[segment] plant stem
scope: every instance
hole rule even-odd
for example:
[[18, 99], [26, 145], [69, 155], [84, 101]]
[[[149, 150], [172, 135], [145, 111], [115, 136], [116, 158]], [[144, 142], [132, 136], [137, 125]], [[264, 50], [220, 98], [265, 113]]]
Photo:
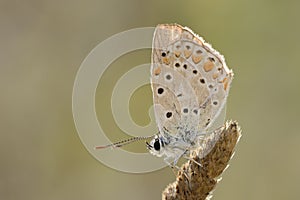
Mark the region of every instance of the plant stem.
[[[203, 200], [211, 198], [213, 190], [220, 179], [219, 177], [223, 171], [227, 168], [229, 161], [233, 155], [235, 147], [241, 136], [241, 130], [236, 121], [229, 121], [221, 128], [215, 131], [204, 139], [200, 147], [190, 153], [190, 160], [183, 164], [177, 175], [175, 182], [170, 184], [162, 193], [162, 199], [165, 200]], [[201, 166], [195, 163], [197, 162], [201, 164]]]

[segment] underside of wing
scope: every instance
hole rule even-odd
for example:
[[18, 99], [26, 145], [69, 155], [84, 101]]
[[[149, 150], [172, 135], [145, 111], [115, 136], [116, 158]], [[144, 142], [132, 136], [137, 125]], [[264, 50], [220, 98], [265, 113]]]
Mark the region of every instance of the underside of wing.
[[201, 132], [204, 134], [217, 117], [225, 104], [233, 74], [227, 67], [223, 57], [209, 45], [200, 37], [196, 35], [189, 29], [176, 24], [170, 25], [163, 24], [156, 27], [153, 40], [151, 74], [151, 83], [153, 92], [154, 108], [157, 123], [160, 132], [177, 133], [180, 129]]

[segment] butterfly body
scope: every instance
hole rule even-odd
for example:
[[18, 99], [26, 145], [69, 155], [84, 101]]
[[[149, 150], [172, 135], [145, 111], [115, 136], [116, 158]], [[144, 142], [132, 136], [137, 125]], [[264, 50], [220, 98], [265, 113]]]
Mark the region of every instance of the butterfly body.
[[[159, 132], [155, 137], [151, 136], [130, 138], [126, 140], [107, 145], [94, 147], [97, 149], [102, 149], [110, 147], [119, 147], [137, 141], [153, 138], [147, 146], [151, 154], [160, 157], [164, 157], [165, 162], [171, 166], [175, 166], [179, 158], [187, 154], [192, 150], [202, 145], [203, 138], [207, 136], [211, 131], [212, 125], [224, 109], [233, 76], [233, 72], [228, 68], [222, 55], [214, 49], [200, 37], [187, 28], [176, 24], [161, 24], [156, 27], [154, 34], [152, 48], [151, 71], [151, 84], [153, 95], [153, 102], [155, 117]], [[202, 155], [209, 152], [203, 152]]]

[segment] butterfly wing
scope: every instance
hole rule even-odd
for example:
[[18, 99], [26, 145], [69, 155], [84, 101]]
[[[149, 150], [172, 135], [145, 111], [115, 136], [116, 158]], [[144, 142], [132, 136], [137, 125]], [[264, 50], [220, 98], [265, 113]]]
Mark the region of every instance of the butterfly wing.
[[218, 52], [214, 50], [201, 38], [196, 35], [189, 29], [176, 24], [172, 25], [163, 24], [156, 27], [153, 39], [151, 74], [151, 82], [156, 120], [159, 130], [162, 134], [167, 131], [168, 133], [177, 134], [181, 129], [201, 132], [205, 133], [205, 131], [217, 117], [225, 104], [233, 74], [226, 66], [224, 59]]

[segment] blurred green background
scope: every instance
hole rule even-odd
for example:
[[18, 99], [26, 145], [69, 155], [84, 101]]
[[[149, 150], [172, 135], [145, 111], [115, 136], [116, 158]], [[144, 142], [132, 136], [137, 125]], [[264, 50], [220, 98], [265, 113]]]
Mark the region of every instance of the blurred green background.
[[[243, 135], [229, 169], [225, 173], [214, 194], [214, 199], [273, 199], [299, 199], [300, 168], [299, 149], [300, 136], [299, 132], [300, 68], [299, 64], [300, 42], [299, 37], [300, 1], [226, 0], [205, 1], [199, 0], [177, 1], [173, 0], [153, 1], [128, 0], [124, 1], [111, 0], [107, 1], [15, 1], [1, 0], [0, 5], [0, 83], [1, 93], [0, 108], [1, 112], [0, 167], [0, 199], [10, 200], [21, 199], [25, 200], [46, 199], [79, 199], [161, 199], [161, 191], [176, 178], [169, 168], [146, 174], [126, 174], [111, 169], [101, 164], [88, 153], [80, 141], [75, 128], [72, 116], [72, 88], [77, 71], [82, 61], [95, 46], [112, 35], [132, 28], [154, 26], [159, 23], [177, 23], [189, 27], [202, 36], [224, 55], [228, 66], [234, 70], [235, 75], [227, 106], [227, 118], [238, 120], [243, 130]], [[143, 50], [123, 57], [116, 61], [99, 84], [96, 97], [98, 117], [111, 133], [109, 137], [114, 140], [127, 138], [114, 124], [108, 105], [114, 81], [124, 72], [134, 66], [150, 61], [150, 50]], [[141, 126], [149, 121], [147, 111], [152, 101], [150, 88], [146, 86], [136, 92], [130, 106], [133, 117]]]

